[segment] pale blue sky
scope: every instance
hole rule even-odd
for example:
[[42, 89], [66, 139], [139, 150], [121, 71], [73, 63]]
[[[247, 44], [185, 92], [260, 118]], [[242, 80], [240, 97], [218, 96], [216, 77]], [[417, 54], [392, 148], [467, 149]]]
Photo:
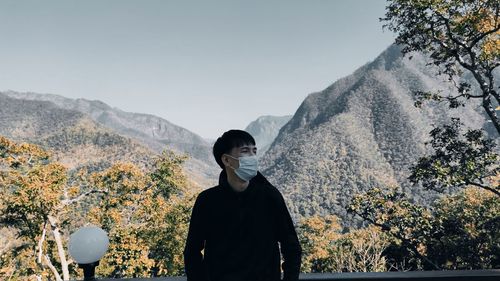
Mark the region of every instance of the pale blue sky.
[[292, 115], [307, 95], [321, 90], [374, 58], [393, 42], [394, 35], [383, 29], [378, 19], [384, 15], [385, 0], [369, 0], [239, 1], [235, 0], [219, 1], [165, 1], [88, 0], [84, 1], [46, 1], [0, 0], [0, 91], [9, 90], [56, 94], [72, 98], [98, 99], [123, 110], [157, 115], [207, 138], [215, 138], [230, 128], [242, 128], [261, 115]]

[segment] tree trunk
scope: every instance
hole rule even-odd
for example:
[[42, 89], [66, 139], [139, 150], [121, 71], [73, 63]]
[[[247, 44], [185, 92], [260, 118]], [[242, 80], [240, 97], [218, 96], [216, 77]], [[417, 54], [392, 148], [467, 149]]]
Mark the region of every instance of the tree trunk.
[[54, 217], [50, 216], [48, 216], [52, 229], [52, 230], [57, 247], [62, 269], [63, 275], [63, 280], [67, 281], [69, 278], [68, 262], [67, 261], [65, 252], [62, 241], [61, 235], [59, 231], [59, 228], [57, 224], [57, 220]]

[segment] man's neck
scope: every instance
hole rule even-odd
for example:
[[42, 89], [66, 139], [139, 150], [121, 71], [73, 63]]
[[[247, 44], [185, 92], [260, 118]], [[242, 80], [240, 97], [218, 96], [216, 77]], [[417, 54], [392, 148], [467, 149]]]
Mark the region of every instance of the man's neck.
[[235, 174], [227, 171], [227, 181], [231, 188], [236, 192], [242, 192], [246, 190], [249, 184], [249, 181], [244, 181], [241, 179]]

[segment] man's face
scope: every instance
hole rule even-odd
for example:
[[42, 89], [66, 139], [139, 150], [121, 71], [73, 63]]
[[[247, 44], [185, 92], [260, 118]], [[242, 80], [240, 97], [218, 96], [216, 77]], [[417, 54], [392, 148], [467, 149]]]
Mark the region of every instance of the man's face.
[[223, 162], [227, 167], [228, 165], [236, 169], [239, 167], [239, 163], [238, 158], [240, 157], [249, 156], [253, 156], [257, 154], [257, 147], [254, 145], [250, 144], [246, 144], [246, 145], [239, 147], [234, 147], [228, 154], [235, 158], [228, 157], [227, 155], [223, 155], [222, 158]]

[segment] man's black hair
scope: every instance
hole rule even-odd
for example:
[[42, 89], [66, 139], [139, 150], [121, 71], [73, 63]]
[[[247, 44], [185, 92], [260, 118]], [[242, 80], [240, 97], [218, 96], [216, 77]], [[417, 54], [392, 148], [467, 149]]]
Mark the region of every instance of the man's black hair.
[[229, 153], [233, 148], [237, 147], [241, 147], [247, 145], [255, 145], [255, 141], [253, 137], [247, 132], [242, 130], [229, 130], [216, 140], [213, 147], [213, 154], [218, 165], [223, 169], [225, 168], [224, 164], [222, 163], [221, 156], [226, 153]]

